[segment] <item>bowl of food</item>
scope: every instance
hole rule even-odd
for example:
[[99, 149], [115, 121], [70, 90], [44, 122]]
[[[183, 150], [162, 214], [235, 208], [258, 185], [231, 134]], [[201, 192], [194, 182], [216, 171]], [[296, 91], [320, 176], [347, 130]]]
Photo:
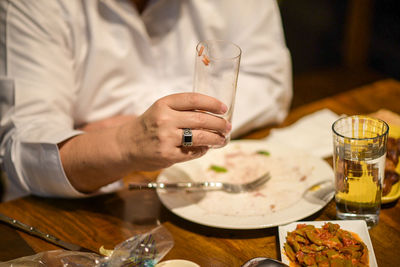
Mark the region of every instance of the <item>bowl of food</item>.
[[376, 260], [366, 224], [363, 220], [339, 220], [337, 221], [317, 221], [297, 222], [279, 227], [279, 236], [281, 255], [282, 261], [292, 267], [301, 266], [368, 266], [372, 267], [377, 266]]

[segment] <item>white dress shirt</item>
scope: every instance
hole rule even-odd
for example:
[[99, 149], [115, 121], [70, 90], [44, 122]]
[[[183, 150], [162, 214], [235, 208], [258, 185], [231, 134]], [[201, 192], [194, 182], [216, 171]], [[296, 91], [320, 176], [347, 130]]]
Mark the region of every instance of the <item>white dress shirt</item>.
[[[119, 114], [142, 114], [150, 105], [163, 96], [175, 93], [192, 91], [192, 87], [196, 44], [201, 40], [212, 39], [224, 39], [232, 41], [241, 47], [242, 55], [233, 122], [233, 138], [263, 124], [281, 122], [287, 113], [292, 95], [290, 56], [285, 44], [278, 7], [274, 0], [166, 0], [152, 1], [141, 15], [129, 0], [4, 0], [0, 4], [0, 97], [1, 135], [0, 158], [2, 169], [6, 174], [6, 200], [32, 193], [43, 196], [76, 197], [86, 196], [73, 188], [63, 170], [57, 144], [73, 136], [84, 133], [76, 129], [81, 125]], [[105, 191], [110, 190], [111, 185], [100, 190]]]

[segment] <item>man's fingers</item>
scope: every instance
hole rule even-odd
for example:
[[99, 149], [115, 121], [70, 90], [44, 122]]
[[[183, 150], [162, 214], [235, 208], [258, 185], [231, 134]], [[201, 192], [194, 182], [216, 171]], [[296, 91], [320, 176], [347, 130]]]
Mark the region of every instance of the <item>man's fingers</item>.
[[169, 107], [175, 110], [181, 111], [194, 110], [200, 110], [209, 112], [217, 114], [224, 114], [227, 110], [227, 106], [220, 101], [212, 97], [205, 95], [197, 93], [178, 93], [180, 94], [175, 94], [164, 97], [163, 101], [165, 101]]
[[176, 112], [176, 118], [178, 118], [176, 125], [177, 128], [203, 129], [210, 131], [218, 132], [224, 135], [228, 134], [230, 131], [232, 126], [228, 121], [222, 118], [203, 112], [186, 111], [184, 112]]
[[[226, 140], [224, 136], [216, 132], [212, 132], [204, 130], [192, 130], [192, 147], [211, 146], [222, 146], [225, 144]], [[177, 130], [177, 137], [175, 142], [175, 146], [178, 147], [182, 145], [183, 137], [183, 131], [184, 130], [181, 129]]]

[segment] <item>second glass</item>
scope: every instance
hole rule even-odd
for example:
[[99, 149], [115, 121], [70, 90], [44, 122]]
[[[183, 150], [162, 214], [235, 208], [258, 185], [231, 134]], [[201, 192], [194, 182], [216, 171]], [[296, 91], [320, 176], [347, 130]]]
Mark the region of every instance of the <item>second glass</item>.
[[[223, 118], [232, 123], [232, 118], [234, 107], [239, 69], [241, 56], [241, 49], [236, 45], [231, 42], [222, 40], [207, 40], [199, 43], [196, 47], [196, 54], [194, 80], [193, 92], [199, 93], [214, 97], [224, 103], [229, 108], [225, 114], [212, 114]], [[226, 137], [225, 145], [230, 141], [230, 133]], [[215, 148], [220, 146], [212, 146]]]
[[366, 116], [357, 115], [339, 119], [332, 126], [333, 133], [335, 184], [336, 192], [335, 196], [336, 208], [336, 214], [339, 219], [362, 219], [366, 221], [368, 228], [378, 224], [381, 201], [382, 185], [384, 176], [387, 138], [389, 127], [384, 121]]

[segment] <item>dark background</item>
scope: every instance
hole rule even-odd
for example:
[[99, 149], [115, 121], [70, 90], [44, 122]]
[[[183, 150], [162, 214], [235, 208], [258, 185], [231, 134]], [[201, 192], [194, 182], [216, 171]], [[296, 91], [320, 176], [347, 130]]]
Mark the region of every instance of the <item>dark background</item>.
[[394, 0], [279, 0], [279, 4], [288, 48], [291, 52], [294, 78], [294, 96], [292, 109], [303, 104], [385, 78], [391, 78], [400, 79], [400, 1]]

